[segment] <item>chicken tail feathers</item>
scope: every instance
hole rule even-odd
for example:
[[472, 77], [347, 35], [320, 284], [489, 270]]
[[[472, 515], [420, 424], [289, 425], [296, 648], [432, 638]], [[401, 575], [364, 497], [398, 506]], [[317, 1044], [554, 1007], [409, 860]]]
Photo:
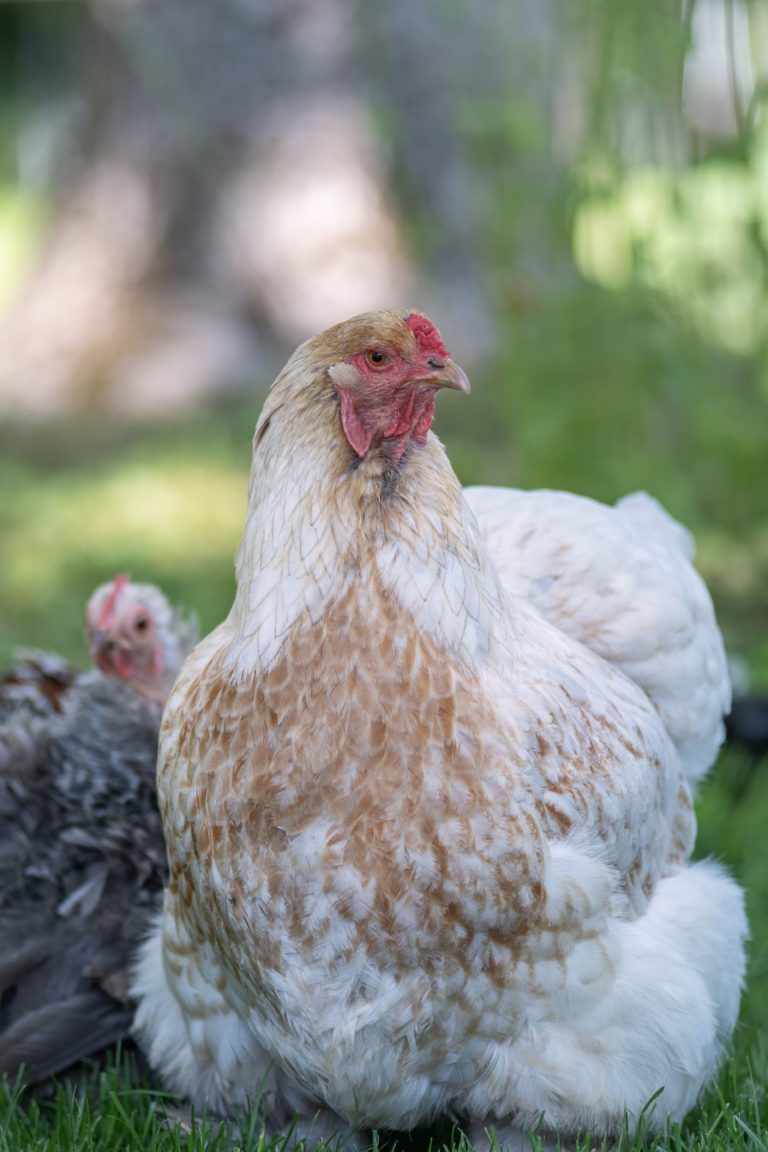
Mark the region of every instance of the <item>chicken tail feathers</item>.
[[27, 1012], [0, 1034], [0, 1075], [7, 1074], [12, 1078], [23, 1068], [25, 1081], [36, 1082], [61, 1072], [81, 1060], [94, 1054], [128, 1036], [132, 1011], [95, 988]]

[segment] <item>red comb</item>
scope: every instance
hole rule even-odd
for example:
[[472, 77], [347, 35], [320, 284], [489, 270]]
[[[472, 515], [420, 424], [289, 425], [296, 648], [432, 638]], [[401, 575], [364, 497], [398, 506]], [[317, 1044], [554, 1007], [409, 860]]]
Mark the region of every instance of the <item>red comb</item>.
[[100, 614], [97, 627], [103, 630], [107, 626], [115, 610], [118, 599], [121, 593], [130, 582], [130, 574], [120, 573], [114, 578], [111, 589], [104, 601]]
[[442, 358], [448, 358], [449, 354], [443, 342], [437, 329], [427, 317], [419, 313], [413, 312], [406, 317], [406, 324], [411, 330], [421, 351], [426, 355], [433, 355]]

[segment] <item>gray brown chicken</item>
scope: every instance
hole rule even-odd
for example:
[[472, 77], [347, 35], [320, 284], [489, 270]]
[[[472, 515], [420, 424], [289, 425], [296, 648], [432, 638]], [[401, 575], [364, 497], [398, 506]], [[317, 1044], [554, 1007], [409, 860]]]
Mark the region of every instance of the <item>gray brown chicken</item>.
[[166, 876], [166, 858], [154, 782], [158, 731], [163, 704], [182, 659], [195, 640], [196, 626], [170, 607], [160, 590], [119, 576], [93, 593], [86, 610], [86, 632], [95, 669], [81, 673], [58, 657], [43, 652], [22, 655], [0, 684], [0, 1073], [15, 1074], [23, 1063], [28, 1081], [42, 1079], [128, 1035], [131, 1012], [127, 1002], [126, 968]]

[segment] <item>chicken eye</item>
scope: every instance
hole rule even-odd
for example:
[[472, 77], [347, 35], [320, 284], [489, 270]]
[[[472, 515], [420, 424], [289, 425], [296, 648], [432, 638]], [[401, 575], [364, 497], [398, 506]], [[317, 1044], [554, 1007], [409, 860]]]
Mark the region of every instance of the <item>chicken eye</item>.
[[379, 349], [369, 349], [366, 354], [366, 360], [369, 365], [374, 368], [379, 369], [383, 368], [388, 362], [388, 358], [384, 352]]
[[142, 632], [146, 631], [149, 625], [149, 620], [145, 617], [138, 617], [134, 623], [134, 627], [137, 632]]

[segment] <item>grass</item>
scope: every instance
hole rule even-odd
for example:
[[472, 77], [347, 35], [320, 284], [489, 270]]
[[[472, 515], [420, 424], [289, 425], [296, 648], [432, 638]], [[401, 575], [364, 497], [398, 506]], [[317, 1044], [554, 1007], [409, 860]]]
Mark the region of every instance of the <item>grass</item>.
[[216, 1152], [231, 1148], [258, 1149], [269, 1146], [255, 1118], [245, 1118], [242, 1125], [215, 1125], [204, 1118], [188, 1131], [184, 1125], [170, 1125], [163, 1120], [167, 1096], [139, 1084], [134, 1058], [117, 1050], [106, 1060], [104, 1068], [95, 1067], [77, 1084], [65, 1081], [56, 1084], [46, 1100], [30, 1098], [19, 1083], [0, 1092], [0, 1152], [23, 1152], [28, 1149], [55, 1152], [70, 1148], [79, 1152], [140, 1152], [176, 1152], [180, 1149]]
[[[63, 1081], [56, 1084], [45, 1099], [30, 1098], [19, 1084], [0, 1086], [0, 1152], [139, 1152], [231, 1152], [279, 1152], [295, 1146], [289, 1133], [267, 1135], [256, 1113], [244, 1116], [238, 1123], [219, 1124], [203, 1116], [192, 1125], [167, 1122], [165, 1112], [168, 1096], [140, 1081], [133, 1055], [117, 1052], [107, 1057], [103, 1067], [95, 1067], [76, 1083]], [[768, 1118], [765, 1106], [767, 1070], [765, 1048], [760, 1044], [748, 1052], [738, 1036], [734, 1054], [683, 1125], [673, 1125], [662, 1136], [651, 1132], [649, 1122], [653, 1100], [633, 1135], [626, 1130], [611, 1142], [578, 1136], [575, 1152], [587, 1152], [598, 1147], [622, 1152], [768, 1152]], [[447, 1124], [407, 1135], [373, 1134], [369, 1148], [406, 1152], [467, 1152], [469, 1146], [459, 1131]], [[535, 1131], [531, 1133], [531, 1150], [535, 1152], [541, 1145]]]

